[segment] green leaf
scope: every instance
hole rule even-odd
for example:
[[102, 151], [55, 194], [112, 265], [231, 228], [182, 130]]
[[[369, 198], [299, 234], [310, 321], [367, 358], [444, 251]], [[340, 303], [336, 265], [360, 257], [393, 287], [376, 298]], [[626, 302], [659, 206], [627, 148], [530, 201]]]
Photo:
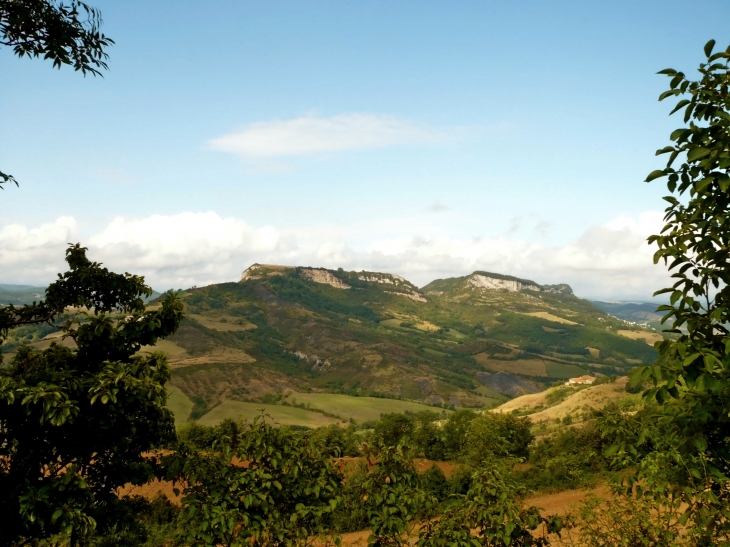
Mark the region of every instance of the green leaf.
[[706, 187], [710, 185], [715, 179], [715, 178], [711, 176], [700, 180], [700, 181], [696, 182], [694, 186], [696, 191], [699, 192], [703, 191]]
[[710, 152], [710, 150], [706, 148], [702, 147], [697, 147], [690, 150], [687, 155], [687, 160], [691, 162], [703, 157], [707, 156]]
[[[669, 115], [673, 114], [690, 103], [690, 101], [686, 99], [684, 99], [679, 101], [672, 111], [671, 111]], [[671, 141], [672, 140], [677, 140], [675, 139], [670, 136]], [[671, 134], [674, 135], [674, 133]]]
[[645, 180], [645, 182], [651, 182], [651, 181], [661, 177], [666, 176], [666, 174], [664, 170], [654, 170], [649, 174]]
[[669, 90], [667, 91], [666, 91], [661, 94], [660, 95], [658, 101], [662, 101], [668, 97], [672, 96], [676, 96], [679, 93], [678, 90]]
[[705, 56], [709, 58], [711, 55], [716, 42], [713, 38], [705, 44], [704, 49]]

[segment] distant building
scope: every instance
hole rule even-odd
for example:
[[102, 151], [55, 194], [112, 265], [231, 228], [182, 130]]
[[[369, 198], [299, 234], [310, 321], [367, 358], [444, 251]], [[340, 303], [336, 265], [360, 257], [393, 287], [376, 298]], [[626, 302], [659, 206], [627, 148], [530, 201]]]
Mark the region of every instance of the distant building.
[[593, 384], [597, 379], [591, 376], [586, 375], [584, 376], [574, 378], [570, 378], [564, 385], [589, 385]]

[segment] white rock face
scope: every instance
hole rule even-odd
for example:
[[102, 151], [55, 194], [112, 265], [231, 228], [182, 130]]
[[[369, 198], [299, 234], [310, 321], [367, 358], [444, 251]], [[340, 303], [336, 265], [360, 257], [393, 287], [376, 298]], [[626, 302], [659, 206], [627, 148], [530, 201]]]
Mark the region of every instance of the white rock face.
[[275, 275], [279, 275], [288, 270], [293, 269], [293, 267], [289, 266], [266, 264], [261, 264], [255, 263], [245, 270], [244, 271], [239, 282], [243, 282], [247, 280], [253, 280], [262, 279], [267, 276]]
[[257, 263], [255, 263], [245, 270], [244, 270], [240, 279], [240, 283], [250, 279], [260, 279], [264, 276], [256, 275], [258, 270], [262, 270], [263, 266]]
[[427, 302], [427, 299], [415, 292], [407, 293], [391, 291], [385, 291], [386, 293], [395, 295], [400, 296], [406, 297], [419, 302]]
[[300, 270], [300, 274], [303, 278], [322, 284], [326, 284], [339, 289], [350, 289], [351, 287], [325, 269], [304, 268]]
[[329, 360], [325, 359], [325, 360], [320, 359], [317, 355], [308, 355], [305, 353], [300, 351], [296, 351], [292, 353], [301, 360], [305, 360], [311, 363], [313, 363], [312, 370], [319, 371], [330, 368], [331, 364]]
[[505, 289], [511, 292], [518, 292], [526, 289], [536, 291], [541, 291], [540, 287], [533, 285], [527, 285], [515, 280], [507, 280], [489, 277], [479, 274], [474, 274], [469, 279], [469, 283], [475, 287], [493, 290]]
[[397, 286], [411, 284], [400, 276], [393, 274], [381, 274], [379, 275], [370, 275], [372, 276], [362, 275], [358, 276], [359, 279], [363, 281], [370, 282], [385, 284], [389, 284]]

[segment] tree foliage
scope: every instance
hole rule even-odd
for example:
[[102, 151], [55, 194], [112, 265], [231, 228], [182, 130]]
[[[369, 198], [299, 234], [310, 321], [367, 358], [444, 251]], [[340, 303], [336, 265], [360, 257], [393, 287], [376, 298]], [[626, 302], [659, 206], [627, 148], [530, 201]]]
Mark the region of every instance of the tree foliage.
[[[657, 151], [657, 155], [669, 154], [667, 166], [648, 175], [647, 181], [665, 178], [671, 195], [666, 197], [665, 224], [660, 234], [649, 237], [649, 242], [656, 245], [655, 262], [663, 260], [672, 274], [673, 286], [654, 293], [670, 295], [670, 303], [660, 308], [676, 337], [657, 344], [661, 357], [654, 365], [637, 369], [632, 378], [634, 384], [653, 383], [644, 396], [661, 404], [661, 417], [655, 424], [639, 432], [634, 443], [620, 442], [612, 450], [619, 455], [651, 442], [662, 448], [651, 455], [655, 464], [675, 470], [671, 479], [654, 482], [653, 495], [679, 498], [688, 505], [684, 518], [710, 537], [730, 533], [730, 331], [730, 106], [730, 49], [713, 54], [715, 42], [711, 40], [705, 47], [706, 61], [699, 65], [700, 79], [691, 81], [684, 73], [669, 68], [659, 72], [671, 79], [668, 89], [658, 99], [679, 98], [671, 113], [682, 112], [684, 125], [670, 133], [672, 144]], [[658, 431], [665, 431], [664, 442], [657, 442]]]
[[[106, 62], [108, 55], [104, 50], [115, 42], [100, 32], [102, 20], [100, 11], [79, 0], [73, 0], [69, 2], [49, 0], [0, 0], [0, 45], [10, 47], [18, 57], [40, 57], [51, 60], [54, 67], [59, 68], [63, 65], [73, 66], [76, 71], [80, 71], [84, 74], [101, 75], [101, 71], [108, 68]], [[19, 184], [14, 177], [0, 171], [0, 189], [7, 183]]]
[[419, 475], [414, 465], [411, 450], [407, 445], [389, 446], [378, 442], [366, 448], [368, 472], [362, 484], [362, 504], [367, 512], [369, 527], [371, 531], [367, 545], [377, 547], [410, 545], [409, 536], [430, 501], [421, 487]]
[[310, 538], [324, 532], [324, 517], [336, 507], [340, 476], [328, 458], [321, 454], [307, 438], [293, 435], [286, 428], [275, 428], [262, 417], [256, 419], [239, 437], [235, 446], [221, 444], [206, 452], [196, 451], [184, 446], [165, 460], [168, 478], [184, 483], [182, 501], [186, 523], [184, 530], [187, 545], [266, 546], [307, 544]]
[[520, 488], [508, 478], [505, 470], [494, 464], [484, 464], [472, 474], [471, 486], [461, 503], [449, 510], [438, 520], [427, 522], [421, 530], [417, 547], [444, 547], [456, 545], [497, 547], [518, 546], [546, 546], [551, 543], [548, 534], [561, 532], [563, 521], [556, 517], [542, 517], [536, 507], [523, 508], [520, 503]]
[[139, 276], [115, 274], [86, 258], [86, 249], [77, 245], [68, 248], [66, 258], [70, 269], [48, 288], [45, 301], [18, 309], [11, 306], [0, 308], [0, 342], [9, 329], [20, 324], [53, 320], [66, 313], [60, 328], [63, 336], [73, 341], [72, 348], [54, 343], [44, 351], [21, 346], [7, 367], [0, 369], [0, 495], [0, 512], [4, 515], [0, 533], [0, 544], [7, 545], [21, 538], [43, 538], [62, 531], [77, 537], [112, 519], [118, 502], [115, 490], [126, 483], [141, 484], [153, 477], [158, 462], [144, 454], [174, 436], [173, 418], [165, 406], [167, 397], [164, 385], [170, 374], [164, 353], [139, 353], [143, 346], [154, 345], [158, 339], [174, 334], [183, 316], [183, 304], [172, 292], [167, 294], [156, 311], [146, 311], [142, 296], [152, 293]]

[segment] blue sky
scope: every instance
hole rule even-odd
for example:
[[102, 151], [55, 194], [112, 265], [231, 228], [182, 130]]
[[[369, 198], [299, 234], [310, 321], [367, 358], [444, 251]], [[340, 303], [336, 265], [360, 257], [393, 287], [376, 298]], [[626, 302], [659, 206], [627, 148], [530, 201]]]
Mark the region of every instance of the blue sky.
[[50, 282], [60, 267], [66, 241], [80, 241], [91, 248], [92, 256], [117, 269], [145, 274], [155, 289], [233, 280], [253, 261], [392, 271], [419, 283], [481, 269], [530, 277], [539, 282], [570, 282], [583, 297], [646, 298], [664, 283], [663, 269], [650, 265], [651, 250], [642, 242], [659, 224], [663, 186], [641, 182], [659, 163], [654, 154], [681, 120], [667, 117], [671, 105], [656, 101], [668, 82], [654, 73], [669, 66], [691, 72], [702, 59], [702, 45], [713, 37], [723, 49], [730, 41], [726, 23], [730, 8], [726, 2], [233, 2], [94, 2], [105, 18], [103, 31], [115, 40], [104, 78], [85, 78], [67, 67], [57, 71], [44, 61], [21, 59], [0, 48], [0, 120], [0, 167], [22, 183], [0, 194], [0, 283]]

